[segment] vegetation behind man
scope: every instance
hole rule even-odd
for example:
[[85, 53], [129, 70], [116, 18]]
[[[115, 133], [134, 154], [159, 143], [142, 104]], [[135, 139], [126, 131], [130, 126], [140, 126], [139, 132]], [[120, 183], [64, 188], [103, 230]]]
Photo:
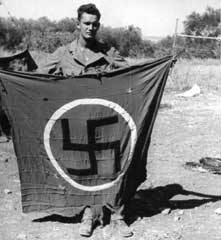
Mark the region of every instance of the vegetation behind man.
[[[75, 19], [65, 18], [59, 21], [52, 21], [45, 17], [42, 17], [37, 20], [11, 19], [0, 18], [0, 27], [1, 31], [0, 46], [3, 46], [4, 50], [15, 51], [25, 49], [29, 45], [30, 50], [40, 51], [50, 53], [55, 51], [59, 46], [64, 45], [74, 40], [77, 36], [77, 20]], [[158, 42], [153, 42], [148, 40], [144, 40], [141, 30], [137, 27], [132, 25], [127, 27], [114, 28], [101, 26], [98, 36], [98, 38], [108, 45], [116, 48], [123, 57], [157, 57], [164, 56], [171, 53], [173, 38], [172, 36], [168, 36], [162, 39]], [[220, 9], [214, 9], [209, 7], [201, 14], [194, 12], [187, 16], [184, 22], [184, 33], [190, 35], [199, 35], [213, 37], [217, 37], [221, 35]], [[204, 39], [196, 39], [192, 38], [188, 39], [177, 37], [177, 52], [182, 52], [182, 57], [216, 58], [220, 58], [220, 41]]]

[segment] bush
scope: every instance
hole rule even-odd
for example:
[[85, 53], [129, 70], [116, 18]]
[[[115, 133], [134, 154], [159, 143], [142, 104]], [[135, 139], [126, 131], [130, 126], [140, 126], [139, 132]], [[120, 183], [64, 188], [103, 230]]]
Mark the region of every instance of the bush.
[[[47, 17], [43, 17], [36, 20], [30, 20], [11, 18], [10, 19], [0, 18], [0, 45], [4, 47], [4, 49], [14, 51], [23, 49], [28, 46], [32, 50], [43, 51], [47, 53], [51, 53], [58, 47], [72, 41], [76, 38], [78, 33], [77, 28], [77, 23], [76, 19], [65, 18], [59, 21], [50, 21]], [[125, 57], [140, 58], [146, 58], [161, 57], [167, 55], [172, 54], [173, 40], [173, 36], [168, 36], [156, 43], [143, 40], [141, 30], [137, 27], [132, 25], [127, 27], [115, 28], [101, 26], [100, 30], [98, 33], [98, 38], [109, 46], [112, 46], [119, 50], [120, 54]], [[194, 12], [189, 15], [184, 23], [184, 33], [188, 35], [197, 35], [218, 37], [221, 33], [220, 14], [220, 9], [215, 9], [208, 7], [205, 12], [201, 14]], [[176, 53], [184, 58], [220, 58], [220, 42], [215, 40], [188, 38], [187, 39], [178, 37], [176, 41]]]

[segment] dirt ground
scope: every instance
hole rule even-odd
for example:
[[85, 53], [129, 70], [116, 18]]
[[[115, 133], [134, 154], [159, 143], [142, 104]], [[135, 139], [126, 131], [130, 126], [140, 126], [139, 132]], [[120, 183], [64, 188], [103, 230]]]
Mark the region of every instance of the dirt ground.
[[[185, 162], [193, 161], [197, 163], [201, 157], [220, 157], [221, 153], [221, 97], [216, 93], [203, 93], [196, 97], [184, 98], [177, 97], [175, 93], [166, 92], [155, 124], [148, 159], [147, 170], [148, 176], [133, 200], [128, 211], [128, 222], [135, 233], [130, 240], [221, 240], [221, 214], [217, 209], [221, 208], [221, 200], [214, 196], [221, 196], [221, 175], [205, 172], [195, 171], [184, 167]], [[23, 214], [21, 210], [21, 203], [20, 186], [17, 166], [12, 144], [6, 142], [3, 136], [0, 140], [0, 240], [74, 240], [83, 239], [78, 234], [79, 223], [73, 224], [71, 219], [57, 216], [44, 217], [38, 213]], [[98, 226], [90, 239], [103, 240], [107, 239], [116, 240], [121, 239], [111, 224], [103, 228]]]

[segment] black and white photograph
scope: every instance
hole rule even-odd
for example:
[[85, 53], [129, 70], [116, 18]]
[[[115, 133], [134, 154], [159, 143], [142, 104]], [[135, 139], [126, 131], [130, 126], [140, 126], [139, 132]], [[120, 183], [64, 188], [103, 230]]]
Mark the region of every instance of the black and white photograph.
[[221, 4], [220, 0], [80, 0], [0, 0], [0, 220], [0, 240], [121, 240], [125, 239], [138, 240], [221, 240]]

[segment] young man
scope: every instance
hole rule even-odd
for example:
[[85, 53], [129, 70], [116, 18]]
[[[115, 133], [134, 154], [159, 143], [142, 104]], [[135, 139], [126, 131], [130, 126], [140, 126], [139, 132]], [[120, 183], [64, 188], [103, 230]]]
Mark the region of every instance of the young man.
[[42, 73], [68, 76], [75, 75], [80, 75], [86, 73], [94, 73], [108, 71], [112, 69], [127, 66], [127, 63], [119, 54], [113, 47], [109, 48], [96, 40], [96, 35], [98, 30], [100, 26], [100, 19], [101, 15], [99, 11], [94, 4], [87, 4], [79, 7], [78, 12], [78, 21], [77, 25], [80, 32], [79, 37], [71, 43], [65, 46], [59, 48], [49, 57], [44, 65], [39, 67], [38, 71]]
[[[105, 45], [96, 40], [96, 35], [100, 25], [100, 20], [101, 14], [94, 4], [87, 4], [79, 7], [78, 12], [78, 27], [80, 31], [79, 37], [69, 45], [58, 48], [51, 57], [47, 60], [47, 64], [40, 68], [38, 72], [45, 73], [62, 75], [66, 76], [79, 75], [86, 73], [98, 73], [125, 66], [128, 66], [127, 62], [121, 57], [117, 51], [113, 48], [108, 49]], [[111, 218], [118, 230], [121, 236], [129, 237], [133, 234], [130, 229], [126, 224], [122, 215], [122, 213], [124, 206], [117, 207], [114, 207], [110, 210], [114, 213]], [[94, 221], [93, 220], [93, 215], [90, 206], [87, 206], [84, 211], [81, 224], [79, 231], [80, 235], [85, 236], [90, 236], [92, 233]]]

